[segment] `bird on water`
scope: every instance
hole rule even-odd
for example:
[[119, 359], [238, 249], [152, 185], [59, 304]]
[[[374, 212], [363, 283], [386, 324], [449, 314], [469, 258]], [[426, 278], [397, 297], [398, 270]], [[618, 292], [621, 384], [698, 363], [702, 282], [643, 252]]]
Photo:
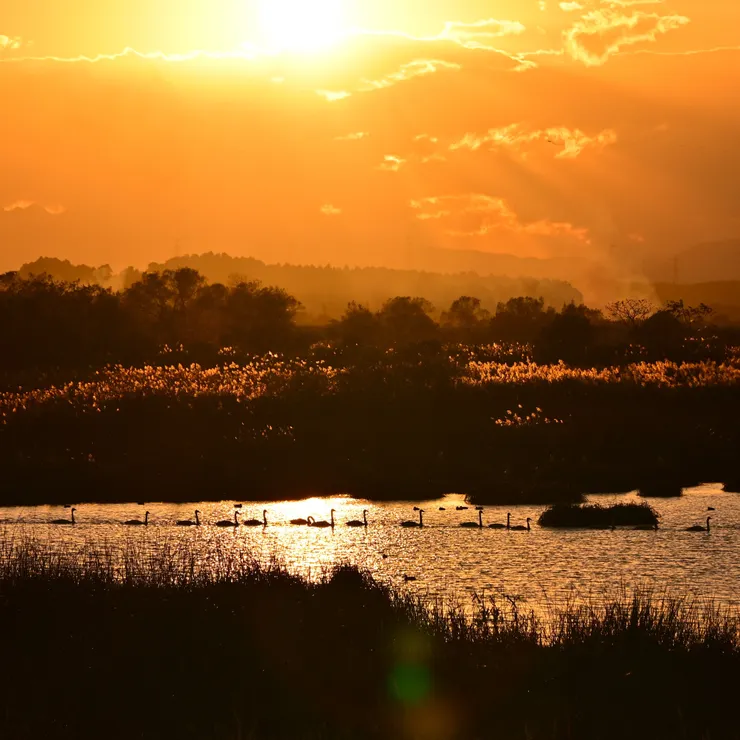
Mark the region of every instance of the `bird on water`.
[[406, 528], [419, 528], [423, 527], [423, 516], [424, 510], [419, 508], [419, 522], [412, 520], [403, 521], [400, 526]]
[[125, 521], [123, 525], [132, 526], [148, 526], [148, 518], [150, 512], [146, 511], [144, 520], [134, 519]]
[[234, 520], [221, 520], [215, 523], [215, 526], [224, 528], [229, 527], [239, 527], [238, 516], [238, 511], [234, 511]]
[[518, 525], [510, 526], [509, 529], [515, 531], [531, 531], [530, 525], [531, 519], [527, 517], [526, 522], [526, 526], [522, 525]]
[[200, 526], [199, 515], [201, 511], [197, 510], [195, 512], [195, 520], [180, 520], [176, 522], [177, 526], [185, 527], [196, 526]]
[[335, 511], [333, 508], [330, 513], [330, 521], [321, 520], [319, 521], [315, 521], [311, 518], [312, 520], [309, 526], [320, 528], [335, 528], [335, 521], [334, 517]]
[[479, 518], [478, 522], [470, 521], [461, 523], [459, 527], [470, 528], [483, 528], [482, 514], [482, 510], [478, 510]]
[[694, 525], [689, 527], [684, 531], [693, 532], [710, 532], [710, 523], [711, 517], [708, 516], [706, 519], [706, 527], [699, 525]]
[[496, 523], [488, 524], [489, 528], [498, 529], [510, 529], [510, 519], [511, 515], [509, 512], [507, 515], [507, 522], [505, 525], [500, 523]]
[[76, 508], [71, 508], [71, 520], [64, 519], [60, 519], [54, 520], [50, 524], [59, 525], [74, 525], [76, 524], [74, 515], [76, 511]]
[[357, 520], [351, 520], [346, 523], [346, 526], [353, 527], [368, 527], [367, 514], [367, 510], [363, 510], [363, 521]]
[[268, 526], [267, 521], [267, 510], [263, 510], [263, 520], [256, 519], [252, 519], [244, 521], [243, 524], [244, 526], [253, 527], [261, 526], [266, 527]]

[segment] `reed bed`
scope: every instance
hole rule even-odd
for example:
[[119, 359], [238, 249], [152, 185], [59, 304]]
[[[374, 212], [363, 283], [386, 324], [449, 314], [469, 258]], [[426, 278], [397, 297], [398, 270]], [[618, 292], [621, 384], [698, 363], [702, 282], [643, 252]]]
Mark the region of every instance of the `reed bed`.
[[89, 738], [226, 738], [522, 738], [737, 738], [734, 693], [740, 677], [738, 614], [704, 603], [645, 592], [625, 592], [610, 600], [555, 606], [546, 618], [521, 608], [517, 600], [498, 595], [476, 595], [472, 611], [459, 604], [434, 602], [376, 582], [369, 573], [348, 564], [306, 579], [292, 575], [278, 563], [261, 565], [249, 556], [213, 552], [209, 564], [183, 549], [165, 547], [153, 554], [131, 549], [119, 564], [105, 550], [57, 552], [44, 543], [7, 539], [0, 543], [0, 628], [10, 637], [3, 650], [4, 674], [11, 679], [0, 694], [0, 734], [4, 737]]

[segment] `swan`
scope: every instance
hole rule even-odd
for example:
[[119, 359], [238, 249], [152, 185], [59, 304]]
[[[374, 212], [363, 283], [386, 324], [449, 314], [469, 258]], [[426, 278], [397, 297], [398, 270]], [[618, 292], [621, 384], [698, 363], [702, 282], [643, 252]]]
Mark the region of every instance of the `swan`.
[[335, 523], [334, 516], [335, 511], [333, 508], [330, 513], [330, 517], [331, 521], [329, 522], [324, 520], [320, 521], [316, 521], [312, 519], [310, 526], [315, 527], [324, 528], [331, 527], [332, 529], [335, 527]]
[[201, 511], [197, 510], [195, 512], [195, 521], [189, 520], [180, 520], [176, 522], [177, 526], [187, 527], [192, 526], [200, 526], [199, 515]]
[[368, 527], [367, 516], [367, 511], [363, 509], [363, 521], [355, 520], [348, 521], [345, 526], [354, 527]]
[[523, 525], [519, 525], [511, 526], [508, 528], [514, 531], [531, 531], [530, 524], [531, 519], [527, 517], [526, 522], [526, 526]]
[[479, 522], [464, 522], [460, 524], [460, 527], [469, 528], [483, 528], [482, 514], [482, 510], [478, 510], [479, 518]]
[[445, 511], [447, 510], [443, 507], [439, 507], [439, 511]]
[[134, 519], [125, 521], [123, 525], [132, 526], [148, 526], [148, 519], [149, 513], [147, 510], [145, 513], [145, 519], [143, 520]]
[[498, 529], [509, 529], [510, 527], [510, 514], [511, 513], [507, 514], [507, 522], [505, 525], [500, 523], [496, 523], [488, 524], [489, 528]]
[[74, 515], [77, 508], [71, 508], [71, 520], [64, 519], [60, 519], [54, 520], [49, 523], [59, 525], [75, 525], [75, 519]]
[[457, 506], [456, 509], [458, 511], [468, 510], [469, 507], [465, 506]]
[[260, 526], [267, 527], [267, 520], [266, 516], [267, 514], [267, 510], [263, 510], [263, 520], [256, 519], [252, 519], [244, 521], [242, 525], [252, 527]]
[[234, 513], [234, 521], [228, 520], [222, 520], [215, 523], [215, 526], [220, 527], [239, 527], [238, 517], [238, 513], [236, 510]]
[[475, 509], [477, 511], [483, 511], [484, 509], [484, 507], [482, 506], [476, 506]]
[[415, 506], [414, 505], [413, 510], [418, 512], [420, 509], [420, 507]]
[[708, 516], [706, 519], [706, 528], [700, 525], [696, 525], [688, 527], [685, 531], [694, 532], [710, 532], [710, 521], [711, 517]]
[[[293, 525], [308, 525], [309, 523], [308, 519], [298, 518], [290, 520], [290, 524]], [[308, 518], [311, 519], [311, 517]]]
[[423, 516], [424, 510], [419, 508], [419, 522], [411, 520], [403, 521], [400, 526], [406, 528], [419, 527], [423, 527]]

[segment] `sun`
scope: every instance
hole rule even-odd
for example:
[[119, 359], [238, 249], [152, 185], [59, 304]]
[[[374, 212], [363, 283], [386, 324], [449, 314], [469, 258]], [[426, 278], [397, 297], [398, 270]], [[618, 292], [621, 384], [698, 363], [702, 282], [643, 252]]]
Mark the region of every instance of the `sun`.
[[343, 0], [260, 0], [259, 12], [260, 30], [263, 44], [271, 51], [309, 52], [322, 50], [334, 44], [346, 31], [343, 4]]

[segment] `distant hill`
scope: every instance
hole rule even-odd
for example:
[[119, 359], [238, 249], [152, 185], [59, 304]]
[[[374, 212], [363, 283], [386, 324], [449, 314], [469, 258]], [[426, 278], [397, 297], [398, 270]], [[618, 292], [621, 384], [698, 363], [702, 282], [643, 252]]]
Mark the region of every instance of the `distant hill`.
[[740, 281], [740, 238], [724, 241], [704, 243], [690, 247], [676, 254], [674, 258], [651, 262], [646, 266], [647, 277], [656, 282], [691, 284], [731, 281]]
[[[442, 273], [372, 267], [348, 268], [268, 264], [254, 258], [208, 253], [174, 258], [163, 263], [151, 263], [146, 269], [150, 271], [173, 270], [184, 267], [196, 269], [211, 282], [229, 283], [235, 280], [258, 280], [267, 285], [279, 286], [298, 298], [306, 309], [307, 318], [318, 320], [337, 317], [343, 313], [349, 302], [355, 301], [377, 310], [385, 300], [399, 295], [420, 296], [430, 300], [441, 312], [462, 294], [479, 297], [486, 308], [495, 309], [497, 303], [518, 296], [543, 297], [547, 305], [559, 308], [570, 301], [581, 302], [583, 298], [580, 292], [567, 282], [529, 277], [482, 276], [473, 272]], [[116, 289], [125, 288], [140, 277], [141, 272], [131, 267], [116, 275], [108, 266], [90, 267], [52, 258], [42, 258], [32, 263], [23, 264], [19, 272], [24, 275], [47, 273], [58, 279], [97, 283]]]

